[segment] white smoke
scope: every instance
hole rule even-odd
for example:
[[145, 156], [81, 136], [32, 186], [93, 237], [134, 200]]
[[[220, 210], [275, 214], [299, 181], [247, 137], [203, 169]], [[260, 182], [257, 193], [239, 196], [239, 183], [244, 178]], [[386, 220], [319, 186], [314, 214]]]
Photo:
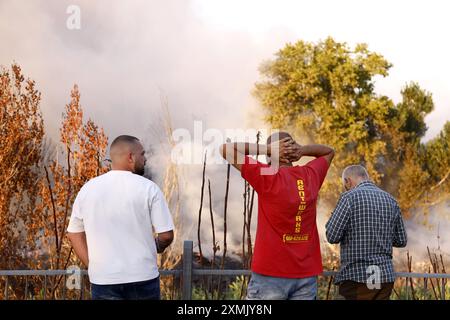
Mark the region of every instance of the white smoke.
[[[232, 16], [222, 15], [227, 25], [237, 16], [242, 24], [252, 23], [250, 17], [258, 17], [257, 22], [271, 25], [257, 38], [245, 28], [231, 29], [214, 27], [204, 11], [194, 9], [202, 5], [199, 1], [101, 0], [33, 0], [27, 1], [1, 0], [0, 5], [0, 64], [6, 66], [15, 61], [20, 64], [25, 75], [37, 81], [37, 89], [42, 91], [42, 107], [47, 133], [56, 141], [64, 106], [68, 103], [70, 90], [75, 82], [80, 86], [81, 101], [86, 117], [90, 117], [105, 130], [110, 139], [120, 134], [129, 134], [137, 136], [156, 149], [150, 161], [157, 181], [161, 184], [170, 149], [164, 148], [147, 132], [148, 126], [155, 127], [161, 113], [160, 102], [160, 89], [168, 97], [174, 128], [185, 128], [191, 132], [194, 120], [201, 120], [205, 128], [214, 128], [223, 131], [227, 128], [265, 128], [261, 109], [252, 98], [250, 93], [259, 77], [258, 68], [261, 62], [272, 57], [285, 43], [300, 40], [317, 41], [331, 35], [340, 41], [367, 42], [389, 58], [397, 66], [393, 70], [393, 77], [376, 83], [397, 93], [404, 82], [417, 79], [416, 74], [395, 73], [399, 69], [417, 72], [423, 53], [407, 47], [407, 55], [402, 52], [397, 44], [404, 36], [394, 33], [392, 37], [379, 31], [380, 26], [397, 31], [388, 21], [381, 26], [374, 24], [377, 32], [360, 34], [354, 27], [354, 18], [366, 19], [365, 8], [358, 5], [351, 6], [365, 14], [346, 9], [338, 14], [333, 10], [324, 13], [323, 7], [338, 6], [332, 2], [327, 4], [311, 1], [300, 4], [302, 11], [294, 10], [296, 1], [279, 5], [278, 1], [261, 3], [264, 14], [259, 16], [253, 5], [234, 1], [227, 11]], [[181, 166], [182, 208], [187, 230], [195, 230], [185, 237], [195, 240], [198, 209], [200, 202], [201, 164]], [[239, 251], [242, 221], [244, 182], [232, 167], [228, 211], [229, 245]], [[207, 176], [211, 181], [218, 241], [223, 239], [221, 232], [225, 187], [226, 165], [207, 165]], [[448, 118], [446, 78], [434, 84], [427, 74], [421, 78], [428, 84], [427, 88], [441, 101], [436, 101], [438, 112], [433, 113], [427, 122], [434, 135], [439, 130], [443, 119]], [[408, 226], [411, 250], [426, 250], [426, 242], [432, 246], [436, 233], [411, 222]], [[202, 234], [204, 251], [212, 247], [206, 183], [202, 225]], [[81, 30], [66, 29], [66, 10], [69, 5], [78, 5], [81, 10]], [[430, 50], [430, 46], [421, 46], [426, 50], [441, 55], [444, 59], [427, 59], [440, 62], [439, 73], [447, 67], [446, 48]], [[442, 246], [448, 253], [448, 222], [440, 224]], [[323, 240], [323, 227], [326, 214], [332, 209], [319, 207], [319, 229]], [[430, 31], [433, 36], [445, 38], [446, 24]], [[434, 45], [446, 45], [446, 41], [434, 41], [429, 35], [420, 33], [422, 40], [432, 41]], [[390, 10], [395, 26], [399, 19], [411, 15], [398, 15], [398, 11]], [[423, 16], [424, 7], [415, 3], [413, 7]], [[271, 21], [275, 15], [287, 24], [278, 24]], [[253, 222], [257, 219], [257, 198], [255, 198]], [[321, 20], [326, 13], [329, 24], [315, 23]], [[194, 154], [202, 156], [204, 151], [199, 145]], [[408, 41], [416, 44], [419, 33], [413, 33], [414, 41]], [[443, 16], [447, 10], [434, 10]], [[431, 69], [428, 64], [422, 64], [427, 71]], [[414, 24], [422, 29], [429, 25]], [[408, 19], [403, 25], [413, 25]], [[448, 206], [442, 211], [448, 216]], [[350, 15], [348, 19], [342, 18], [345, 13]], [[444, 220], [436, 217], [435, 223]], [[402, 64], [407, 58], [410, 64]]]

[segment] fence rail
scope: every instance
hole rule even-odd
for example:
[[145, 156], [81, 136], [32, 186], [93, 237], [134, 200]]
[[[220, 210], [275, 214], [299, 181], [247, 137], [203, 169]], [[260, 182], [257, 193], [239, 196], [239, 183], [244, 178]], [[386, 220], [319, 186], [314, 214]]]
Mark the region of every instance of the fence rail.
[[[252, 271], [243, 269], [235, 269], [231, 270], [225, 269], [199, 269], [193, 267], [194, 260], [193, 249], [193, 241], [185, 241], [183, 248], [183, 258], [182, 269], [166, 270], [159, 270], [161, 276], [177, 276], [181, 277], [182, 283], [181, 293], [181, 298], [185, 300], [191, 300], [193, 289], [193, 276], [250, 276]], [[35, 276], [44, 277], [44, 293], [47, 289], [48, 277], [60, 277], [64, 277], [64, 284], [67, 276], [80, 275], [81, 283], [81, 299], [83, 299], [84, 288], [83, 287], [83, 278], [88, 275], [87, 270], [0, 270], [0, 279], [5, 278], [4, 295], [4, 299], [8, 301], [9, 285], [9, 277], [25, 277], [25, 298], [28, 298], [28, 277]], [[444, 301], [446, 298], [446, 287], [447, 279], [450, 279], [450, 274], [442, 273], [421, 273], [397, 272], [395, 275], [397, 279], [405, 278], [406, 292], [408, 297], [408, 279], [423, 279], [426, 286], [427, 280], [436, 279], [438, 293]], [[324, 271], [321, 276], [324, 277], [333, 277], [338, 273], [335, 271]], [[411, 286], [412, 295], [414, 296], [414, 288]], [[437, 298], [435, 289], [433, 285], [433, 292]], [[62, 289], [65, 290], [65, 284]], [[47, 294], [44, 294], [44, 300]], [[438, 280], [442, 280], [440, 284]]]

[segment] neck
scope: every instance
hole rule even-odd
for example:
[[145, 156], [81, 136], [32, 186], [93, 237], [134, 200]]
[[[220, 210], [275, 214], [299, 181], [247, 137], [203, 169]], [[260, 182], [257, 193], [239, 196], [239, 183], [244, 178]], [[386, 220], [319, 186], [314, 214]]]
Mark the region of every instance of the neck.
[[364, 182], [368, 181], [370, 180], [365, 179], [361, 179], [356, 181], [355, 182], [355, 186], [353, 187], [355, 187]]
[[133, 172], [134, 171], [129, 168], [125, 166], [116, 165], [112, 165], [112, 170], [127, 171]]

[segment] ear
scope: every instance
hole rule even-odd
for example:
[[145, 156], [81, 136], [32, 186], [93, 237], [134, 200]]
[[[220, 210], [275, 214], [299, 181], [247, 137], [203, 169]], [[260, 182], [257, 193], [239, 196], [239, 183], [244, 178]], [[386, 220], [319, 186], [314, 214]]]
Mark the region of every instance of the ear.
[[131, 152], [129, 152], [127, 158], [128, 162], [131, 163], [133, 162], [133, 153]]
[[347, 177], [345, 178], [344, 179], [346, 187], [347, 186], [351, 186], [352, 184], [351, 178]]

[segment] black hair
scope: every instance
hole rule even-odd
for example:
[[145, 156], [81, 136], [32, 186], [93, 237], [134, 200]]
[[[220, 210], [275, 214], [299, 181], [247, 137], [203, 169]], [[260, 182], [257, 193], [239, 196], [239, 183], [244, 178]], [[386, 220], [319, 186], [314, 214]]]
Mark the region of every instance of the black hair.
[[127, 135], [121, 135], [117, 137], [116, 137], [112, 143], [110, 148], [112, 149], [116, 144], [123, 143], [123, 142], [128, 143], [135, 143], [139, 141], [139, 139], [133, 136]]

